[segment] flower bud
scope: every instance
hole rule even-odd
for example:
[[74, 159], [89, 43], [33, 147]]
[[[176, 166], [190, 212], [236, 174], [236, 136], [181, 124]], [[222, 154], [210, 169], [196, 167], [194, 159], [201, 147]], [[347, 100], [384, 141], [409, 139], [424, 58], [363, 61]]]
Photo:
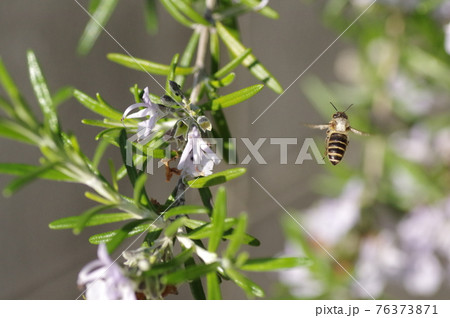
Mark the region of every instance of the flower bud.
[[212, 127], [212, 126], [209, 120], [206, 116], [200, 116], [197, 118], [197, 122], [200, 128], [204, 131], [211, 131]]

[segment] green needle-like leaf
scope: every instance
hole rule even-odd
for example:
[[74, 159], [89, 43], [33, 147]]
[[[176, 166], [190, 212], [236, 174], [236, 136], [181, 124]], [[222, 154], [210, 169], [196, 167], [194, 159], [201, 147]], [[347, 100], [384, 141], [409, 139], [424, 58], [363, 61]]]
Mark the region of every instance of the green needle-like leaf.
[[231, 234], [229, 239], [230, 241], [224, 255], [225, 257], [226, 258], [231, 259], [235, 256], [244, 240], [244, 238], [246, 234], [245, 232], [247, 227], [247, 216], [246, 214], [242, 214], [238, 219], [237, 225], [236, 226], [232, 234]]
[[238, 177], [242, 175], [246, 172], [246, 168], [234, 168], [230, 169], [210, 175], [206, 177], [201, 177], [197, 179], [188, 181], [188, 185], [193, 188], [202, 188], [214, 186], [229, 181]]
[[56, 93], [52, 95], [53, 104], [55, 108], [59, 106], [73, 96], [73, 94], [74, 88], [71, 86], [66, 86], [61, 88], [56, 92]]
[[[92, 216], [85, 224], [85, 226], [95, 226], [99, 225], [119, 222], [133, 218], [129, 213], [111, 213], [107, 214], [97, 214]], [[61, 229], [71, 229], [77, 226], [79, 223], [80, 215], [62, 218], [54, 221], [49, 224], [50, 229], [60, 230]]]
[[[92, 244], [109, 243], [118, 233], [124, 233], [120, 231], [122, 230], [112, 230], [114, 231], [110, 231], [94, 235], [89, 238], [89, 242]], [[151, 229], [151, 227], [147, 224], [140, 224], [133, 229], [129, 231], [124, 239], [141, 233], [147, 230]], [[122, 238], [122, 234], [120, 236], [121, 240]], [[143, 220], [139, 220], [137, 221], [141, 221]]]
[[84, 120], [80, 121], [84, 124], [97, 127], [109, 128], [113, 128], [122, 127], [123, 129], [123, 124], [122, 122], [117, 124], [113, 123], [108, 123], [104, 120], [82, 119]]
[[206, 214], [210, 211], [207, 208], [199, 206], [187, 205], [183, 205], [185, 206], [178, 206], [171, 209], [165, 212], [163, 216], [165, 221], [174, 216], [189, 214]]
[[164, 263], [158, 264], [153, 265], [150, 270], [144, 272], [144, 276], [154, 276], [163, 274], [167, 273], [171, 271], [177, 270], [182, 266], [183, 266], [186, 261], [191, 257], [194, 251], [194, 248], [190, 248], [192, 249], [187, 249], [183, 251], [175, 257], [172, 259]]
[[[279, 14], [275, 10], [268, 6], [264, 6], [262, 9], [255, 11], [257, 12], [264, 16], [268, 18], [274, 19], [278, 19], [279, 18]], [[252, 9], [260, 4], [260, 0], [241, 0], [242, 4], [246, 5], [250, 8]]]
[[191, 4], [187, 4], [184, 0], [172, 0], [171, 3], [177, 7], [179, 11], [186, 15], [189, 18], [193, 21], [200, 24], [205, 25], [210, 25], [210, 24], [203, 16], [193, 9]]
[[[182, 67], [189, 67], [190, 64], [196, 51], [197, 46], [199, 39], [200, 34], [197, 28], [193, 33], [189, 40], [189, 41], [179, 61], [179, 66]], [[181, 86], [179, 87], [183, 87], [184, 85], [185, 80], [186, 76], [184, 75], [176, 75], [175, 80], [173, 80]]]
[[290, 268], [302, 266], [309, 266], [313, 263], [307, 258], [303, 257], [287, 257], [285, 258], [264, 258], [250, 259], [245, 262], [240, 268], [241, 270], [250, 271], [277, 271], [277, 270]]
[[92, 14], [98, 7], [102, 0], [90, 0], [89, 3], [88, 9], [89, 13], [91, 13]]
[[19, 90], [7, 70], [0, 57], [0, 82], [2, 85], [9, 98], [10, 99], [18, 118], [19, 118], [31, 128], [29, 129], [35, 129], [38, 125], [37, 121], [31, 112]]
[[212, 263], [210, 264], [190, 266], [183, 270], [179, 270], [175, 272], [162, 277], [161, 281], [166, 284], [170, 284], [175, 285], [180, 283], [198, 278], [204, 276], [208, 273], [216, 270], [219, 264], [217, 263]]
[[123, 129], [118, 139], [118, 142], [120, 146], [120, 150], [123, 162], [125, 166], [127, 173], [132, 185], [134, 187], [138, 174], [133, 162], [133, 160], [130, 161], [128, 157], [132, 153], [132, 149], [129, 149], [129, 147], [132, 147], [131, 143], [127, 142], [127, 135], [125, 129]]
[[26, 128], [12, 121], [0, 118], [0, 136], [22, 142], [30, 144], [35, 144], [39, 142], [39, 137], [30, 131]]
[[252, 281], [236, 270], [232, 268], [226, 268], [225, 270], [228, 276], [240, 287], [246, 292], [249, 296], [264, 297], [264, 292], [262, 288]]
[[[189, 282], [189, 284], [190, 290], [195, 300], [206, 300], [206, 298], [201, 279], [197, 278]], [[195, 260], [193, 258], [189, 258], [185, 263], [185, 268], [187, 268], [191, 266], [195, 266], [196, 264]]]
[[109, 140], [105, 139], [101, 139], [96, 149], [93, 157], [92, 162], [93, 167], [97, 169], [103, 155], [110, 144]]
[[83, 213], [77, 218], [77, 222], [75, 226], [73, 228], [73, 233], [75, 234], [79, 234], [86, 226], [89, 220], [93, 218], [96, 214], [106, 209], [114, 207], [114, 205], [101, 205], [92, 208], [88, 210]]
[[157, 13], [156, 0], [145, 0], [145, 12], [144, 10], [146, 25], [147, 32], [153, 35], [157, 33], [158, 31], [158, 17]]
[[[114, 62], [132, 69], [147, 72], [152, 74], [161, 75], [167, 76], [170, 71], [170, 66], [141, 59], [129, 57], [129, 56], [117, 53], [111, 53], [107, 55], [108, 59]], [[194, 71], [194, 67], [177, 67], [175, 71], [175, 75], [191, 75]]]
[[44, 116], [44, 122], [47, 127], [54, 133], [59, 133], [59, 124], [54, 104], [47, 86], [47, 84], [35, 55], [32, 51], [28, 51], [27, 53], [29, 72], [31, 82], [36, 96]]
[[224, 187], [220, 187], [217, 192], [213, 211], [212, 216], [212, 226], [213, 224], [212, 232], [210, 238], [208, 247], [208, 251], [212, 252], [216, 251], [221, 241], [225, 226], [224, 222], [226, 217], [227, 210], [226, 201], [226, 191]]
[[[254, 237], [246, 233], [243, 237], [241, 242], [242, 244], [246, 244], [252, 246], [258, 246], [260, 245], [260, 241]], [[231, 234], [227, 234], [223, 235], [223, 238], [226, 239], [231, 239], [233, 231]], [[227, 233], [229, 232], [228, 230]]]
[[103, 28], [106, 24], [110, 18], [119, 0], [101, 0], [94, 5], [90, 7], [91, 11], [92, 17], [87, 24], [81, 37], [79, 41], [77, 49], [78, 53], [84, 55], [88, 53], [91, 49], [102, 31]]
[[165, 236], [168, 237], [172, 237], [176, 235], [179, 228], [185, 225], [187, 218], [185, 217], [182, 217], [178, 218], [167, 226], [165, 230]]
[[[130, 222], [125, 225], [120, 229], [116, 231], [115, 235], [111, 237], [110, 241], [107, 242], [107, 247], [109, 255], [110, 254], [115, 251], [115, 250], [124, 240], [132, 235], [143, 232], [143, 231], [148, 230], [152, 227], [150, 224], [142, 224], [147, 223], [152, 220], [146, 219], [141, 219], [139, 220], [135, 220]], [[90, 239], [91, 240], [92, 236]]]
[[209, 209], [209, 211], [212, 211], [213, 207], [212, 206], [212, 194], [209, 188], [207, 187], [205, 188], [199, 188], [199, 192], [203, 205]]
[[[0, 163], [0, 174], [10, 174], [12, 175], [23, 176], [35, 173], [38, 170], [42, 167], [32, 165], [15, 163]], [[51, 180], [58, 181], [73, 182], [76, 181], [56, 170], [52, 169], [41, 172], [38, 176], [38, 178]]]
[[155, 229], [157, 230], [149, 231], [147, 234], [144, 239], [144, 243], [145, 241], [148, 245], [149, 246], [153, 246], [154, 243], [159, 237], [162, 232], [162, 229]]
[[179, 58], [179, 54], [175, 54], [173, 58], [172, 59], [170, 66], [170, 71], [168, 75], [166, 80], [165, 91], [167, 92], [171, 92], [170, 86], [170, 82], [175, 80], [175, 72], [178, 62]]
[[110, 169], [111, 179], [112, 179], [111, 181], [114, 189], [118, 192], [119, 187], [117, 182], [118, 178], [117, 174], [118, 174], [115, 168], [114, 163], [111, 158], [108, 159], [108, 164]]
[[137, 206], [139, 206], [141, 203], [141, 198], [143, 194], [144, 196], [144, 189], [147, 178], [147, 174], [142, 172], [136, 180], [134, 187], [134, 201]]
[[[180, 23], [190, 28], [192, 28], [194, 24], [194, 23], [185, 17], [180, 11], [177, 6], [175, 6], [174, 2], [170, 0], [160, 0], [160, 1], [166, 9], [171, 16]], [[179, 1], [181, 0], [177, 0], [175, 1]]]
[[229, 74], [222, 78], [223, 79], [214, 80], [210, 80], [209, 84], [215, 88], [220, 88], [225, 87], [229, 85], [234, 81], [235, 77], [235, 73], [229, 73]]
[[210, 43], [211, 63], [211, 73], [214, 73], [218, 71], [220, 60], [220, 43], [218, 35], [215, 29], [210, 29]]
[[216, 78], [220, 78], [225, 76], [232, 71], [241, 64], [244, 60], [252, 51], [249, 47], [247, 49], [237, 56], [214, 74], [215, 79]]
[[57, 162], [53, 162], [42, 166], [27, 174], [22, 175], [19, 177], [13, 180], [8, 186], [4, 188], [3, 192], [4, 196], [8, 197], [29, 183], [38, 178], [42, 175], [53, 169], [58, 163]]
[[105, 103], [103, 103], [93, 99], [79, 90], [75, 89], [73, 93], [74, 97], [83, 105], [95, 113], [107, 118], [120, 121], [122, 117], [122, 113], [113, 108]]
[[210, 300], [221, 300], [222, 296], [220, 287], [219, 280], [216, 273], [215, 272], [211, 272], [206, 275], [207, 285], [207, 299]]
[[200, 107], [206, 110], [216, 110], [232, 106], [242, 102], [250, 98], [259, 92], [259, 91], [265, 86], [261, 84], [257, 84], [237, 91], [220, 97], [215, 99], [211, 102], [201, 105]]
[[14, 115], [14, 107], [6, 100], [2, 97], [0, 95], [0, 109], [3, 109], [5, 113], [9, 115], [9, 117], [13, 117]]
[[[188, 233], [186, 237], [193, 239], [202, 239], [211, 237], [214, 232], [213, 227], [214, 227], [212, 223], [203, 223], [199, 225], [198, 221], [199, 222], [204, 222], [202, 221], [201, 221], [189, 219], [185, 224], [186, 226], [194, 229], [194, 230]], [[226, 231], [232, 228], [237, 222], [238, 221], [234, 218], [226, 218], [223, 223], [224, 223], [223, 227], [223, 231]], [[194, 221], [195, 223], [190, 223]]]
[[[243, 61], [242, 64], [247, 67], [250, 71], [256, 78], [260, 80], [277, 93], [280, 94], [284, 91], [283, 90], [279, 82], [275, 78], [256, 58], [253, 54], [249, 54]], [[234, 56], [238, 56], [244, 52], [246, 48], [238, 39], [234, 37], [230, 31], [222, 24], [219, 22], [217, 22], [216, 26], [220, 37]]]

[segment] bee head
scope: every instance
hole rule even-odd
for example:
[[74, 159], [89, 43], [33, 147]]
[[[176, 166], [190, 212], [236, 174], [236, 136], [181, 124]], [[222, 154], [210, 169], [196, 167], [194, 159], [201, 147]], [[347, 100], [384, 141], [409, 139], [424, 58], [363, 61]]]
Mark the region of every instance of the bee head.
[[348, 117], [345, 112], [335, 112], [337, 113], [333, 114], [333, 119], [341, 118], [348, 119]]
[[340, 113], [331, 101], [330, 103], [336, 111], [337, 112], [333, 115], [333, 119], [341, 118], [348, 119], [347, 114], [346, 116], [346, 112], [352, 105], [353, 107], [353, 104], [349, 105], [345, 111], [341, 112]]

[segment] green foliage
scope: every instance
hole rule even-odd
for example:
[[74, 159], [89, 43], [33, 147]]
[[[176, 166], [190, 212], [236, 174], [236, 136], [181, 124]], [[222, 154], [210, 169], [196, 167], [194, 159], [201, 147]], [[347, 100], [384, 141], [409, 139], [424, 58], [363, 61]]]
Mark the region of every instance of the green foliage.
[[[77, 235], [87, 227], [102, 226], [111, 227], [107, 231], [90, 236], [89, 242], [93, 244], [105, 244], [109, 254], [125, 246], [127, 241], [140, 242], [140, 249], [123, 254], [127, 260], [124, 272], [147, 298], [162, 298], [167, 287], [189, 283], [194, 299], [222, 299], [221, 286], [222, 280], [231, 280], [251, 297], [263, 297], [264, 293], [261, 288], [245, 276], [241, 271], [263, 271], [307, 265], [306, 261], [295, 258], [275, 258], [251, 259], [246, 252], [240, 252], [242, 245], [259, 246], [260, 242], [247, 232], [247, 215], [243, 213], [239, 218], [228, 217], [226, 189], [220, 186], [214, 198], [209, 187], [225, 183], [245, 174], [246, 169], [237, 167], [214, 173], [197, 164], [190, 174], [188, 168], [171, 168], [171, 162], [183, 156], [183, 151], [198, 151], [199, 147], [187, 148], [195, 127], [202, 136], [213, 136], [225, 138], [223, 151], [226, 156], [233, 146], [229, 141], [231, 136], [223, 109], [240, 104], [260, 92], [264, 85], [258, 84], [240, 89], [233, 89], [236, 67], [241, 64], [247, 67], [255, 77], [276, 92], [281, 94], [282, 88], [274, 77], [240, 41], [235, 27], [222, 21], [233, 15], [236, 26], [238, 16], [252, 11], [259, 2], [247, 0], [238, 5], [227, 1], [215, 6], [215, 1], [190, 1], [159, 0], [161, 5], [176, 21], [194, 30], [183, 51], [172, 55], [171, 64], [163, 64], [116, 53], [107, 54], [108, 59], [127, 68], [165, 77], [165, 93], [161, 98], [135, 85], [129, 89], [135, 102], [125, 113], [110, 104], [98, 93], [94, 98], [70, 86], [63, 87], [53, 93], [47, 84], [42, 70], [34, 53], [30, 50], [27, 54], [30, 79], [42, 116], [35, 116], [0, 59], [0, 82], [8, 98], [0, 97], [0, 108], [6, 116], [0, 117], [0, 136], [37, 147], [41, 152], [40, 165], [12, 163], [0, 163], [0, 173], [17, 176], [3, 191], [8, 196], [36, 179], [43, 179], [84, 184], [90, 189], [84, 195], [97, 204], [79, 215], [61, 218], [50, 223], [50, 229], [71, 229]], [[83, 119], [84, 124], [103, 128], [94, 138], [99, 143], [92, 158], [84, 154], [75, 136], [65, 131], [58, 117], [58, 107], [72, 97], [94, 114], [97, 119]], [[88, 10], [92, 18], [87, 24], [78, 44], [79, 54], [87, 54], [112, 16], [119, 1], [90, 0]], [[162, 205], [151, 196], [147, 183], [156, 182], [146, 174], [154, 159], [162, 159], [166, 170], [167, 181], [177, 176], [176, 185]], [[144, 13], [149, 34], [158, 30], [157, 0], [146, 0]], [[185, 204], [184, 193], [190, 188], [198, 188], [203, 206]], [[123, 162], [117, 170], [111, 158], [104, 158], [110, 145], [120, 154]], [[133, 188], [131, 197], [125, 196], [120, 188], [126, 175]], [[222, 66], [221, 40], [234, 57]], [[270, 18], [278, 18], [278, 14], [271, 8], [265, 7], [257, 12]], [[193, 87], [184, 87], [188, 76], [193, 76]], [[138, 135], [142, 127], [148, 128], [152, 134]], [[206, 277], [207, 292], [203, 291], [202, 277]], [[231, 92], [223, 94], [219, 91], [226, 86]], [[176, 145], [176, 150], [166, 150], [167, 145]], [[208, 57], [211, 67], [209, 71], [205, 68]], [[213, 125], [208, 118], [209, 114], [214, 120]], [[136, 110], [132, 117], [128, 110]], [[150, 118], [155, 120], [151, 128]]]
[[78, 44], [78, 53], [84, 55], [88, 53], [91, 49], [97, 39], [110, 18], [112, 14], [118, 3], [118, 0], [91, 0], [91, 4], [89, 10], [90, 15], [91, 13], [91, 18], [86, 26]]
[[193, 188], [202, 188], [209, 187], [224, 183], [245, 174], [246, 170], [245, 168], [233, 168], [224, 171], [213, 174], [209, 176], [189, 181], [188, 180], [188, 185]]
[[[242, 62], [242, 65], [246, 66], [255, 77], [263, 82], [275, 92], [281, 94], [283, 90], [279, 82], [275, 78], [267, 69], [267, 68], [260, 63], [254, 55], [250, 53]], [[223, 23], [217, 22], [217, 31], [222, 40], [228, 48], [233, 56], [237, 57], [246, 53], [247, 48], [235, 37], [233, 35], [227, 27], [222, 24]]]
[[[147, 60], [131, 57], [130, 56], [117, 53], [111, 53], [107, 55], [108, 59], [116, 63], [135, 70], [146, 72], [157, 75], [169, 75], [171, 69], [170, 65], [166, 65], [149, 61]], [[174, 70], [176, 75], [189, 75], [194, 72], [194, 68], [188, 67], [178, 67]]]

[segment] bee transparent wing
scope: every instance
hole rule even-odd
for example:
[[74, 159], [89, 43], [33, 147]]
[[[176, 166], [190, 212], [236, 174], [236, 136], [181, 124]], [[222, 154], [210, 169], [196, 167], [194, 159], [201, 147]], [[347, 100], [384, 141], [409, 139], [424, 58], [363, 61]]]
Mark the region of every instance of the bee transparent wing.
[[369, 136], [370, 134], [363, 132], [360, 131], [351, 127], [350, 128], [350, 129], [353, 133], [364, 136]]
[[324, 130], [329, 128], [329, 124], [318, 125], [314, 125], [306, 124], [305, 126], [309, 127], [310, 128]]

